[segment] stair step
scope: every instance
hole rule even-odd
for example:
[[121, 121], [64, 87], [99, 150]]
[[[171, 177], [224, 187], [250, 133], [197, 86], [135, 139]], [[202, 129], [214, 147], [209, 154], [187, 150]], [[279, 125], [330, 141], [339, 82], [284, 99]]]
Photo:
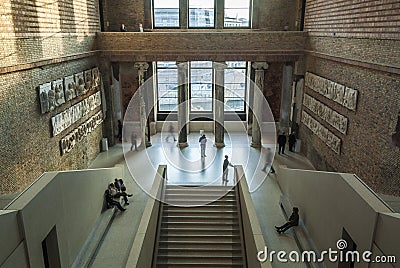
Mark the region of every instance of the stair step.
[[234, 191], [234, 187], [232, 186], [211, 185], [181, 185], [167, 184], [166, 186], [166, 190], [176, 189], [181, 190], [198, 190], [211, 191], [215, 190], [222, 191]]
[[235, 255], [240, 255], [241, 253], [241, 248], [239, 247], [235, 248], [229, 247], [222, 248], [212, 247], [173, 247], [167, 246], [169, 247], [159, 247], [159, 254], [168, 254], [181, 255], [179, 254], [194, 255], [215, 254], [220, 254], [222, 253], [228, 255], [230, 254]]
[[218, 243], [216, 242], [225, 243], [240, 242], [240, 238], [239, 234], [223, 234], [225, 235], [217, 234], [181, 234], [165, 233], [161, 233], [160, 236], [160, 242], [179, 241], [183, 243], [186, 242], [191, 242], [195, 241], [197, 243], [207, 242], [211, 244]]
[[238, 229], [238, 222], [232, 221], [224, 221], [222, 222], [162, 222], [161, 228], [172, 228], [181, 229], [183, 228], [188, 229], [197, 230], [200, 228], [211, 228], [219, 230], [224, 230], [224, 228], [229, 229]]
[[160, 241], [160, 247], [168, 245], [168, 246], [179, 247], [206, 247], [204, 246], [211, 247], [218, 247], [222, 248], [227, 247], [240, 247], [241, 243], [238, 241], [224, 241], [214, 240], [216, 241], [210, 240], [208, 241], [190, 240], [183, 241], [179, 240], [169, 240], [167, 241]]
[[188, 261], [186, 262], [180, 262], [178, 263], [170, 261], [157, 261], [157, 268], [179, 268], [183, 267], [188, 268], [186, 267], [207, 268], [211, 268], [232, 267], [244, 267], [242, 262], [240, 261], [235, 261], [224, 263], [218, 263], [210, 261], [198, 263]]
[[164, 215], [162, 218], [162, 222], [174, 223], [178, 223], [183, 222], [192, 224], [193, 223], [202, 223], [206, 222], [209, 223], [220, 223], [218, 222], [234, 223], [238, 224], [238, 218], [231, 214], [226, 215], [228, 216], [220, 215], [192, 215], [188, 216], [183, 214], [178, 216], [170, 215]]

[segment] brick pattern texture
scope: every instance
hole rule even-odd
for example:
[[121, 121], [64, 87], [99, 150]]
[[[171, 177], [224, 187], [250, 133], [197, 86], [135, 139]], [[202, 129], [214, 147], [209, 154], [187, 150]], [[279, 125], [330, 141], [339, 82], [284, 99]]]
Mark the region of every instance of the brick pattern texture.
[[400, 3], [398, 0], [387, 0], [383, 1], [367, 0], [345, 1], [347, 0], [314, 0], [310, 1], [306, 1], [306, 13], [305, 30], [308, 31], [310, 36], [333, 36], [367, 38], [394, 39], [398, 39], [400, 30], [400, 13], [399, 15]]
[[342, 140], [341, 154], [337, 154], [328, 147], [304, 125], [300, 124], [300, 138], [302, 142], [302, 151], [311, 161], [317, 169], [323, 170], [354, 173], [376, 192], [385, 194], [400, 195], [400, 147], [396, 147], [392, 141], [400, 108], [400, 57], [399, 12], [400, 2], [396, 0], [378, 1], [329, 1], [315, 0], [307, 1], [305, 21], [305, 28], [309, 36], [306, 42], [306, 70], [333, 81], [358, 90], [359, 92], [356, 111], [352, 111], [326, 98], [306, 87], [303, 92], [312, 96], [339, 113], [349, 118], [348, 131], [345, 136], [325, 122], [324, 125]]
[[[98, 128], [88, 136], [69, 153], [63, 156], [60, 155], [60, 139], [70, 131], [84, 122], [99, 110], [92, 112], [56, 137], [51, 137], [51, 117], [82, 99], [77, 98], [58, 107], [50, 113], [41, 114], [38, 93], [38, 85], [98, 66], [97, 58], [82, 56], [75, 60], [64, 61], [63, 57], [82, 54], [92, 51], [96, 32], [100, 30], [97, 6], [97, 0], [61, 0], [55, 1], [51, 0], [3, 0], [0, 4], [2, 15], [0, 22], [0, 70], [0, 82], [2, 86], [0, 90], [0, 119], [3, 123], [0, 127], [0, 142], [1, 146], [0, 155], [2, 166], [0, 170], [0, 193], [11, 193], [21, 191], [44, 172], [54, 170], [81, 169], [86, 168], [99, 152], [102, 133], [102, 129]], [[17, 67], [36, 62], [40, 64], [38, 68], [27, 68], [21, 67], [19, 72], [7, 72], [3, 67]], [[41, 66], [40, 61], [49, 59], [58, 61], [57, 63]]]

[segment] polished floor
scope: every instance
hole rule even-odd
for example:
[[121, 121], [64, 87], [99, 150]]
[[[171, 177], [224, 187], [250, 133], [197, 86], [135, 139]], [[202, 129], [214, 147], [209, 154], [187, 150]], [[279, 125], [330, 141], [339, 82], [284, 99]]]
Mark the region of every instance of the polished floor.
[[[164, 135], [158, 134], [152, 136], [152, 146], [145, 149], [130, 151], [130, 143], [120, 143], [99, 155], [90, 168], [120, 166], [124, 168], [124, 176], [129, 191], [135, 195], [130, 198], [130, 204], [124, 213], [117, 213], [103, 241], [91, 263], [91, 267], [124, 267], [127, 258], [148, 197], [147, 193], [150, 187], [159, 164], [167, 164], [167, 171], [168, 183], [172, 184], [211, 185], [222, 184], [222, 163], [225, 155], [228, 155], [232, 164], [243, 166], [266, 243], [269, 249], [277, 251], [282, 250], [288, 251], [299, 250], [292, 232], [278, 235], [273, 227], [285, 221], [279, 202], [281, 192], [278, 184], [279, 174], [268, 174], [262, 171], [265, 159], [264, 150], [268, 147], [275, 149], [275, 145], [268, 143], [268, 137], [263, 137], [263, 145], [262, 150], [250, 147], [250, 137], [245, 134], [236, 133], [225, 136], [225, 147], [219, 150], [213, 146], [214, 137], [211, 133], [205, 133], [208, 139], [205, 159], [200, 157], [199, 133], [191, 133], [188, 137], [189, 146], [183, 149], [179, 149], [171, 136], [167, 142]], [[295, 153], [287, 152], [285, 156], [277, 155], [274, 161], [274, 165], [284, 165], [294, 168], [314, 169], [306, 159]], [[307, 267], [301, 263], [279, 263], [275, 262], [272, 267]], [[234, 169], [230, 168], [228, 186], [233, 184]]]

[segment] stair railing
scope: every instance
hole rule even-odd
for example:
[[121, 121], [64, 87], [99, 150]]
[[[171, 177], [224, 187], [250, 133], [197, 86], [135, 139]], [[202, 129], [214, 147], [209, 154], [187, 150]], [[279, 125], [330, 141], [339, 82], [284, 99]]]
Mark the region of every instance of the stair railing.
[[244, 229], [242, 217], [242, 213], [240, 196], [239, 192], [240, 188], [240, 179], [238, 175], [237, 168], [235, 165], [234, 170], [234, 183], [235, 187], [234, 188], [234, 192], [236, 197], [236, 201], [238, 217], [240, 235], [241, 245], [242, 258], [243, 262], [243, 266], [244, 268], [248, 267], [247, 263], [246, 244], [244, 234]]

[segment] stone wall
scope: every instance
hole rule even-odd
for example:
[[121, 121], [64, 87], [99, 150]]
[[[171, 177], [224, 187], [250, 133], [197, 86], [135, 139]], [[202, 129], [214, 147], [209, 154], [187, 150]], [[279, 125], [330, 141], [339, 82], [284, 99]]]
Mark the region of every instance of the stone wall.
[[0, 127], [1, 134], [0, 139], [1, 148], [0, 155], [2, 166], [0, 173], [0, 193], [8, 193], [21, 191], [43, 172], [54, 170], [81, 169], [86, 168], [99, 151], [102, 132], [101, 126], [86, 137], [69, 153], [61, 157], [60, 150], [60, 139], [84, 122], [100, 109], [93, 111], [57, 136], [52, 138], [51, 117], [80, 101], [84, 96], [68, 101], [49, 113], [41, 114], [38, 90], [39, 85], [59, 79], [98, 66], [94, 49], [95, 34], [99, 29], [98, 5], [97, 0], [51, 1], [44, 0], [28, 1], [20, 1], [3, 0], [0, 5], [3, 15], [0, 24], [1, 47], [0, 52], [0, 81], [2, 85], [0, 89], [0, 118], [3, 123]]
[[306, 70], [319, 76], [345, 86], [358, 90], [358, 98], [356, 111], [352, 111], [312, 90], [306, 85], [304, 92], [344, 116], [348, 118], [348, 129], [347, 134], [343, 134], [303, 106], [303, 110], [315, 118], [326, 128], [341, 139], [341, 152], [337, 154], [308, 129], [304, 124], [300, 125], [300, 138], [302, 142], [302, 151], [311, 161], [317, 169], [323, 170], [355, 173], [374, 190], [379, 193], [400, 195], [400, 149], [392, 141], [392, 136], [396, 131], [396, 126], [400, 110], [400, 61], [399, 56], [400, 39], [397, 26], [400, 17], [395, 8], [399, 6], [398, 1], [368, 1], [364, 2], [330, 1], [312, 1], [307, 4], [305, 23], [305, 27], [309, 34], [306, 44]]

